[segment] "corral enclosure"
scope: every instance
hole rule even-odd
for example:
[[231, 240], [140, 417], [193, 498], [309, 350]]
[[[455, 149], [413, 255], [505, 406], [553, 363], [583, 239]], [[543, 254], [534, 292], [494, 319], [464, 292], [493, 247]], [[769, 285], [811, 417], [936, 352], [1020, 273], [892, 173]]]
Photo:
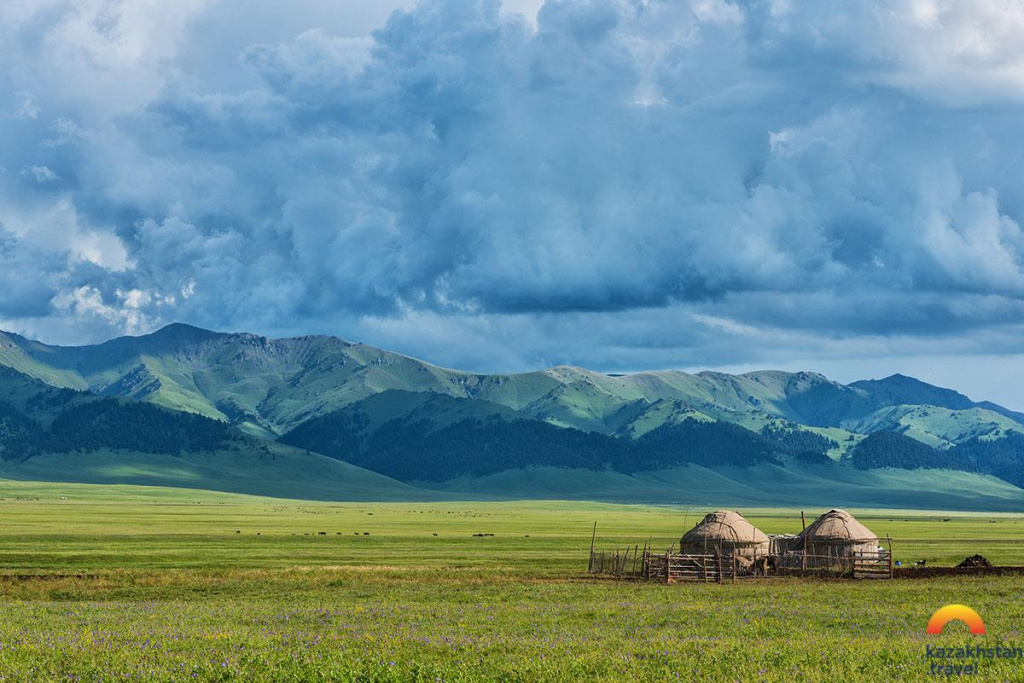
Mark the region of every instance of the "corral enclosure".
[[[15, 485], [1, 483], [0, 586], [5, 617], [0, 626], [0, 669], [13, 680], [53, 680], [70, 671], [84, 680], [213, 680], [496, 680], [680, 680], [862, 681], [926, 679], [920, 665], [926, 619], [938, 605], [962, 601], [981, 611], [994, 637], [1013, 638], [1024, 616], [1018, 601], [1020, 576], [941, 578], [929, 581], [823, 582], [787, 578], [722, 585], [627, 583], [588, 578], [584, 561], [596, 520], [598, 544], [623, 546], [645, 532], [666, 548], [698, 517], [692, 509], [574, 503], [320, 504], [154, 489]], [[1024, 516], [857, 510], [855, 516], [880, 535], [892, 534], [899, 559], [951, 566], [977, 551], [998, 564], [1024, 564]], [[800, 531], [798, 510], [743, 510], [744, 516], [768, 533]], [[1012, 681], [1018, 670], [1006, 662], [991, 670]]]
[[642, 553], [638, 544], [621, 550], [597, 550], [594, 545], [597, 527], [595, 522], [587, 572], [671, 583], [681, 581], [712, 582], [734, 582], [739, 578], [813, 575], [855, 578], [892, 578], [894, 566], [890, 539], [885, 539], [888, 549], [880, 545], [880, 539], [845, 510], [831, 509], [807, 526], [801, 512], [801, 533], [795, 534], [767, 535], [734, 510], [719, 510], [709, 513], [681, 537], [677, 551], [673, 546], [659, 554], [645, 540]]

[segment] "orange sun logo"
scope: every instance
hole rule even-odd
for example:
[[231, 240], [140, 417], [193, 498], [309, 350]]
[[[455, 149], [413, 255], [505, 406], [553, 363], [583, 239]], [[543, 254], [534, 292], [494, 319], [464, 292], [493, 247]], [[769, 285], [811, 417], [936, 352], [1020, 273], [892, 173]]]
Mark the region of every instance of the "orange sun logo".
[[960, 621], [968, 625], [971, 635], [986, 635], [986, 627], [979, 614], [971, 608], [961, 604], [953, 604], [942, 607], [933, 614], [928, 623], [926, 633], [930, 635], [940, 635], [948, 621]]

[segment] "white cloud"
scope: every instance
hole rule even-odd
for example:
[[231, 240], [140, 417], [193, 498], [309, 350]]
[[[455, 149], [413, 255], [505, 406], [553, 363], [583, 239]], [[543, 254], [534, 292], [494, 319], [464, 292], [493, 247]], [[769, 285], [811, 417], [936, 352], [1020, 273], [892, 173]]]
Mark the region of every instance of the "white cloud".
[[[69, 195], [63, 193], [53, 200], [47, 199], [30, 206], [16, 206], [10, 199], [5, 203], [0, 191], [0, 226], [18, 238], [20, 244], [42, 250], [70, 256], [70, 264], [80, 261], [92, 263], [112, 272], [123, 272], [133, 265], [121, 240], [111, 231], [84, 225], [78, 209]], [[22, 174], [36, 183], [52, 183], [58, 179], [47, 167], [30, 169]]]
[[[657, 367], [839, 357], [870, 346], [875, 358], [898, 356], [887, 339], [934, 354], [979, 352], [977, 338], [1016, 354], [1024, 270], [1024, 164], [1018, 131], [1024, 90], [1024, 10], [1015, 2], [924, 1], [813, 3], [706, 0], [564, 0], [396, 2], [383, 6], [297, 2], [287, 11], [269, 1], [198, 0], [179, 2], [12, 2], [0, 6], [0, 73], [11, 92], [0, 106], [0, 168], [0, 262], [9, 272], [46, 274], [20, 290], [1, 273], [0, 316], [30, 330], [102, 336], [180, 318], [215, 327], [337, 332], [458, 365], [481, 367], [494, 355], [516, 367], [564, 361], [617, 368]], [[366, 29], [393, 7], [405, 7], [370, 37]]]
[[58, 180], [58, 176], [53, 170], [46, 166], [26, 166], [20, 171], [21, 176], [32, 180], [37, 183], [43, 184], [53, 182]]
[[1019, 101], [1024, 97], [1024, 56], [1018, 46], [1024, 42], [1024, 4], [1010, 0], [998, 0], [980, 3], [972, 0], [902, 0], [891, 2], [878, 0], [852, 3], [787, 3], [782, 12], [775, 2], [764, 26], [764, 43], [778, 58], [787, 58], [786, 51], [800, 59], [812, 56], [792, 49], [802, 44], [815, 50], [846, 70], [846, 77], [862, 82], [886, 85], [931, 97], [947, 106], [972, 106], [988, 102]]
[[14, 112], [14, 116], [29, 119], [36, 119], [40, 112], [40, 107], [33, 93], [29, 91], [22, 91], [15, 94], [18, 101], [17, 107]]
[[108, 303], [100, 291], [92, 287], [82, 286], [61, 294], [54, 298], [54, 307], [68, 314], [82, 319], [83, 324], [89, 325], [93, 319], [97, 319], [127, 334], [139, 334], [152, 331], [155, 322], [143, 310], [152, 300], [150, 293], [138, 290], [116, 291], [114, 302]]
[[73, 237], [71, 250], [76, 258], [89, 262], [111, 271], [122, 272], [135, 265], [129, 260], [127, 250], [117, 236], [107, 232], [80, 232]]
[[745, 16], [739, 6], [726, 0], [691, 0], [690, 9], [700, 21], [723, 24], [742, 24]]
[[[178, 0], [174, 3], [155, 0], [75, 0], [69, 3], [43, 0], [39, 2], [5, 2], [0, 12], [0, 42], [6, 45], [4, 75], [43, 102], [75, 103], [97, 121], [109, 114], [143, 104], [159, 92], [165, 80], [173, 71], [171, 63], [192, 19], [211, 4], [210, 0]], [[41, 104], [33, 104], [28, 110], [33, 118], [39, 113]], [[14, 49], [18, 44], [26, 46], [22, 52]]]
[[81, 134], [81, 130], [74, 121], [66, 118], [59, 118], [52, 124], [52, 129], [54, 133], [54, 137], [43, 140], [41, 144], [45, 147], [59, 147], [70, 142]]

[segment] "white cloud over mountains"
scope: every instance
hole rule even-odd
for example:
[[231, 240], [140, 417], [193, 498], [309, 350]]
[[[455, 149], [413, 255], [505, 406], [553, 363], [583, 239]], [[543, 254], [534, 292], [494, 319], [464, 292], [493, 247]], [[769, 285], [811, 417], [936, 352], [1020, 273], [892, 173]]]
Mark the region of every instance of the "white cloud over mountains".
[[780, 365], [791, 360], [1020, 352], [1024, 267], [1023, 198], [1024, 8], [1017, 2], [918, 1], [834, 3], [775, 0], [549, 0], [530, 18], [536, 3], [502, 7], [498, 0], [440, 0], [387, 5], [296, 3], [285, 18], [276, 3], [202, 0], [176, 3], [16, 2], [0, 7], [0, 103], [0, 326], [61, 341], [89, 340], [179, 319], [213, 327], [279, 333], [325, 331], [415, 353], [450, 365], [499, 370], [570, 361], [609, 369], [734, 364]]

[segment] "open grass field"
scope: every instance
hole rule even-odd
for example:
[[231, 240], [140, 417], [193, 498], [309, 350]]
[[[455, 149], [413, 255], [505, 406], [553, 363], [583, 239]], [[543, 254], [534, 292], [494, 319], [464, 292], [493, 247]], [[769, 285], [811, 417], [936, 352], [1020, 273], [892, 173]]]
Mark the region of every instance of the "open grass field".
[[[592, 526], [597, 520], [599, 548], [651, 541], [665, 548], [707, 510], [553, 502], [503, 503], [310, 503], [171, 489], [0, 482], [0, 681], [214, 680], [517, 681], [607, 680], [760, 681], [845, 681], [930, 680], [925, 645], [1024, 645], [1024, 578], [1015, 576], [882, 581], [751, 580], [732, 585], [652, 585], [588, 577], [584, 571]], [[950, 565], [977, 551], [998, 564], [1024, 564], [1024, 515], [854, 510], [859, 519], [881, 536], [892, 535], [896, 559]], [[957, 624], [942, 637], [925, 637], [925, 623], [935, 609], [950, 602], [971, 605], [984, 617], [990, 634], [972, 638]], [[799, 510], [741, 509], [748, 518], [768, 533], [799, 530]], [[1023, 680], [1024, 660], [981, 661], [976, 680]], [[823, 510], [807, 509], [809, 520]]]

